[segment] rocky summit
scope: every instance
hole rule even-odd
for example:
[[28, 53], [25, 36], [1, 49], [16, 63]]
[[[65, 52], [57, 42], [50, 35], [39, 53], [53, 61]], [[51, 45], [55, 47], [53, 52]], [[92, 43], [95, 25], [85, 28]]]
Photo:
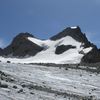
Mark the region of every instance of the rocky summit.
[[33, 56], [37, 53], [41, 51], [43, 48], [32, 42], [27, 39], [27, 37], [34, 37], [32, 34], [28, 33], [21, 33], [15, 37], [10, 45], [3, 49], [3, 55], [6, 56], [12, 55], [13, 56], [23, 57], [27, 55], [32, 56]]

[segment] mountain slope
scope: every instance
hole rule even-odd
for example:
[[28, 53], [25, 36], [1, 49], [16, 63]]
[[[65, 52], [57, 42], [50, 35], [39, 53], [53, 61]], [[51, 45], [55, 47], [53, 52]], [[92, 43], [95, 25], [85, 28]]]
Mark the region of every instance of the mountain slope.
[[27, 40], [27, 37], [34, 37], [34, 36], [28, 33], [20, 33], [19, 35], [14, 38], [12, 42], [8, 47], [4, 48], [3, 53], [3, 55], [10, 56], [8, 55], [13, 56], [17, 56], [20, 57], [18, 56], [22, 57], [27, 55], [32, 56], [33, 56], [37, 53], [41, 51], [43, 48], [34, 43]]
[[[48, 63], [65, 64], [74, 64], [82, 62], [90, 63], [91, 62], [99, 62], [100, 56], [100, 52], [99, 51], [96, 47], [96, 46], [89, 42], [85, 34], [82, 33], [80, 28], [78, 27], [69, 27], [67, 28], [61, 32], [47, 40], [41, 40], [36, 38], [30, 34], [28, 33], [22, 33], [15, 37], [11, 44], [6, 48], [4, 48], [3, 52], [3, 56], [9, 57], [8, 56], [8, 55], [12, 55], [13, 59], [11, 58], [6, 58], [6, 59], [2, 57], [0, 58], [3, 62], [4, 61], [10, 60], [11, 62], [18, 63]], [[29, 57], [26, 58], [27, 54]], [[15, 57], [19, 57], [20, 58], [15, 58]], [[96, 57], [95, 59], [93, 58]], [[99, 56], [97, 56], [98, 54]]]

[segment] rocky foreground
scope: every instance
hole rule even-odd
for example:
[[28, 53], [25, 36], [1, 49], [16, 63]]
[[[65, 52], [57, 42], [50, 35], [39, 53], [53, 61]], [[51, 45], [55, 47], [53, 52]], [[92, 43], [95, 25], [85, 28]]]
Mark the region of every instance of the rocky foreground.
[[84, 71], [86, 70], [68, 68], [62, 67], [46, 66], [38, 65], [30, 65], [18, 64], [0, 63], [0, 100], [100, 100], [100, 74], [97, 74], [99, 73], [88, 71], [90, 72]]

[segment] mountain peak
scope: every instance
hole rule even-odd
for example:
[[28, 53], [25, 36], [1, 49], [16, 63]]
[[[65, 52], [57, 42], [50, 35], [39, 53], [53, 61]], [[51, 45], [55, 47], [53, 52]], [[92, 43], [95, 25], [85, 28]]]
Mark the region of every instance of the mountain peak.
[[90, 46], [91, 43], [89, 42], [85, 34], [81, 32], [81, 30], [79, 26], [75, 27], [77, 26], [73, 27], [68, 27], [61, 32], [54, 36], [50, 38], [50, 39], [54, 41], [57, 40], [58, 40], [64, 37], [69, 36], [76, 40], [76, 41], [80, 42], [85, 43], [86, 47]]
[[27, 33], [19, 33], [13, 40], [10, 45], [3, 49], [3, 55], [6, 55], [19, 56], [34, 55], [38, 52], [42, 50], [43, 48], [32, 42], [28, 40], [28, 37], [33, 37], [31, 38], [35, 37], [31, 34], [26, 32]]
[[[77, 37], [78, 37], [79, 34], [79, 36], [82, 35], [84, 34], [82, 33], [80, 27], [79, 26], [75, 27], [77, 26], [73, 27], [68, 27], [61, 32], [54, 36], [49, 39], [53, 40], [57, 40], [61, 38], [66, 36], [70, 36], [74, 38]], [[76, 40], [77, 40], [77, 39], [76, 38]]]
[[20, 33], [15, 37], [15, 38], [28, 37], [35, 37], [33, 35], [27, 32], [24, 33], [24, 32]]
[[73, 27], [69, 27], [65, 28], [68, 30], [68, 29], [76, 31], [80, 31], [81, 33], [81, 28], [78, 26], [71, 26]]
[[17, 40], [22, 41], [26, 40], [27, 37], [35, 37], [33, 35], [27, 32], [23, 33], [19, 33], [13, 40], [12, 43], [15, 44], [19, 41]]
[[69, 28], [74, 29], [76, 29], [81, 31], [80, 27], [78, 26], [73, 26]]

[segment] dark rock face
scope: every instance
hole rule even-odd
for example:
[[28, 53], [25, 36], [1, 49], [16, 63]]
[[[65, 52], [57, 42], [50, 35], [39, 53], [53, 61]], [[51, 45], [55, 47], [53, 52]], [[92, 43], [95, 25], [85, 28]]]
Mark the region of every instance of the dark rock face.
[[0, 49], [0, 55], [4, 54], [3, 53], [3, 49], [1, 47]]
[[55, 41], [56, 40], [60, 39], [66, 36], [70, 36], [75, 39], [75, 40], [80, 42], [85, 43], [84, 47], [89, 47], [91, 44], [86, 37], [86, 35], [82, 33], [80, 27], [74, 28], [76, 29], [72, 29], [69, 27], [67, 28], [63, 31], [52, 37], [50, 39]]
[[56, 54], [61, 54], [66, 51], [70, 49], [75, 49], [76, 47], [77, 46], [67, 45], [59, 45], [61, 46], [57, 46], [55, 53]]
[[27, 55], [32, 56], [33, 56], [39, 52], [39, 51], [43, 50], [43, 48], [32, 42], [27, 39], [27, 37], [34, 37], [34, 36], [28, 33], [21, 33], [17, 36], [16, 36], [12, 42], [8, 47], [4, 48], [3, 53], [3, 55], [7, 56], [11, 54], [14, 56], [16, 56], [21, 57], [22, 55], [22, 57]]
[[100, 53], [99, 49], [96, 48], [98, 47], [95, 47], [91, 50], [93, 51], [91, 51], [84, 56], [81, 61], [83, 63], [95, 63], [100, 62]]

